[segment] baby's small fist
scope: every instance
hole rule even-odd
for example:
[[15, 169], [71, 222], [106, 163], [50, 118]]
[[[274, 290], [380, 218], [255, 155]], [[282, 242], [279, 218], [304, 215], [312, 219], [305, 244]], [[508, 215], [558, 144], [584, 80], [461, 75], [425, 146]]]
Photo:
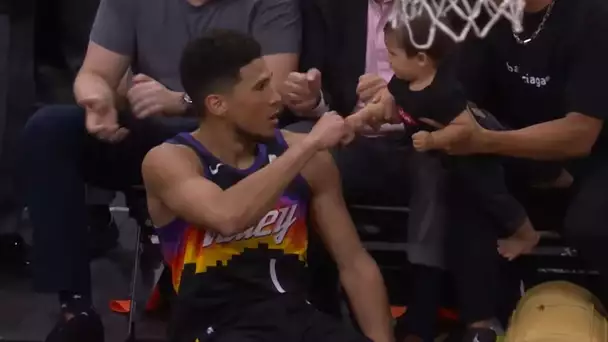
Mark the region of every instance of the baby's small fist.
[[432, 147], [433, 138], [430, 132], [426, 131], [420, 131], [412, 135], [412, 139], [414, 148], [418, 151], [421, 152], [425, 152], [431, 149]]

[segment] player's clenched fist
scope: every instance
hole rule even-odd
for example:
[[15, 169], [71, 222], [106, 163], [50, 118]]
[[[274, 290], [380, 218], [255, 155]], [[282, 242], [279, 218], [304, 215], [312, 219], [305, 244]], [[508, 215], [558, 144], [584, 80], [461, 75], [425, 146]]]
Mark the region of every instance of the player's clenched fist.
[[321, 150], [329, 148], [341, 143], [345, 136], [350, 132], [349, 128], [345, 123], [345, 119], [335, 112], [328, 112], [321, 117], [310, 132], [307, 138], [314, 143], [317, 148]]
[[413, 146], [417, 151], [421, 152], [425, 152], [429, 150], [433, 149], [433, 137], [431, 133], [427, 131], [420, 131], [412, 135], [412, 138]]

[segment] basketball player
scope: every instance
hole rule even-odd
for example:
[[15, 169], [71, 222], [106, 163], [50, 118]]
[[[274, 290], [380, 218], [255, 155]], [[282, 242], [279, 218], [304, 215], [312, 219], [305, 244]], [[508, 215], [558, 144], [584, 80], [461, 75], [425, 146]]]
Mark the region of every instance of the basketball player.
[[[174, 284], [178, 297], [169, 334], [171, 342], [324, 341], [391, 341], [390, 314], [384, 285], [378, 267], [361, 245], [342, 198], [339, 174], [327, 149], [341, 142], [347, 129], [342, 118], [334, 113], [326, 113], [307, 136], [285, 133], [276, 129], [280, 98], [270, 85], [271, 75], [261, 57], [259, 44], [249, 37], [232, 31], [217, 31], [190, 43], [183, 54], [180, 71], [183, 85], [201, 119], [200, 128], [194, 132], [181, 134], [150, 151], [143, 162], [143, 176], [147, 191], [150, 215], [160, 234], [165, 257], [172, 267]], [[338, 265], [343, 285], [348, 295], [358, 322], [367, 338], [316, 310], [307, 302], [306, 259], [308, 223], [318, 229]]]

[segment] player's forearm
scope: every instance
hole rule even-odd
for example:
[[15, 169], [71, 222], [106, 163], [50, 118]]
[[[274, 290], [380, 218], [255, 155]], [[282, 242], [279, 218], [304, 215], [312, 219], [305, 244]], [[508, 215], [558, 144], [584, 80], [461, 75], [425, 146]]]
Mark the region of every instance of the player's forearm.
[[585, 127], [568, 122], [568, 118], [564, 118], [547, 122], [527, 127], [522, 129], [509, 131], [491, 131], [483, 130], [480, 149], [482, 153], [496, 154], [500, 155], [541, 160], [560, 160], [585, 156], [590, 153], [595, 137], [589, 137], [589, 133], [585, 131]]
[[350, 266], [340, 271], [340, 276], [342, 284], [346, 291], [353, 309], [357, 322], [366, 336], [375, 342], [379, 342], [394, 341], [391, 326], [392, 319], [385, 287], [382, 276], [375, 261], [366, 252], [362, 252], [360, 256], [355, 257]]
[[216, 206], [223, 210], [229, 210], [225, 231], [219, 232], [225, 235], [232, 235], [243, 231], [260, 219], [266, 212], [272, 208], [285, 189], [300, 172], [305, 165], [317, 153], [317, 146], [306, 138], [292, 146], [282, 155], [265, 167], [242, 180], [235, 185], [224, 191]]

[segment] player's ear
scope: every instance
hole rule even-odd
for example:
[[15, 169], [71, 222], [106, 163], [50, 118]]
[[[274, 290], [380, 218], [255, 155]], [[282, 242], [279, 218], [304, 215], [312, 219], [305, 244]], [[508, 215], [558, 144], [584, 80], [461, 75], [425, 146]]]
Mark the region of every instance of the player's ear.
[[219, 116], [224, 116], [227, 110], [228, 105], [227, 100], [225, 96], [220, 94], [209, 94], [205, 99], [205, 105], [208, 113], [212, 115]]

